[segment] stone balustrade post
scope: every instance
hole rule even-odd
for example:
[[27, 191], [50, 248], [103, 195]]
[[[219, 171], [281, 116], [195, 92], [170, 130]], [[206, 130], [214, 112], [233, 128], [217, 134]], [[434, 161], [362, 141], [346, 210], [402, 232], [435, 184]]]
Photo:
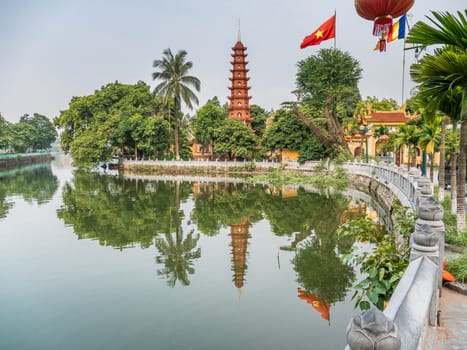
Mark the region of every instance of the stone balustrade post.
[[428, 225], [433, 232], [437, 234], [437, 238], [438, 256], [436, 262], [442, 272], [442, 261], [444, 257], [444, 249], [445, 227], [443, 221], [443, 208], [433, 197], [429, 196], [430, 197], [423, 197], [417, 209], [418, 219], [417, 217], [415, 228], [415, 232], [422, 232], [422, 225]]
[[443, 210], [440, 204], [431, 197], [422, 197], [417, 211], [418, 215], [415, 226], [415, 230], [411, 237], [411, 251], [410, 260], [412, 261], [422, 256], [425, 256], [434, 262], [438, 268], [437, 292], [432, 297], [429, 315], [429, 324], [436, 327], [437, 321], [437, 316], [438, 302], [442, 287], [442, 265], [444, 253], [444, 239], [445, 231], [444, 224], [442, 220], [443, 216]]
[[397, 327], [394, 322], [390, 319], [382, 312], [376, 308], [372, 308], [352, 318], [347, 329], [347, 343], [351, 350], [397, 350], [401, 349], [401, 339]]

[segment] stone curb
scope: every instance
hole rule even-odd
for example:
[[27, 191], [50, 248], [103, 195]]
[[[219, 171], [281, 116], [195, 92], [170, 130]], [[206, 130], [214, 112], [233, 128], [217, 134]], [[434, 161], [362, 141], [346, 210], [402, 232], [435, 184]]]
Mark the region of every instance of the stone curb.
[[464, 295], [467, 295], [467, 289], [466, 285], [463, 284], [458, 282], [448, 282], [444, 283], [444, 286], [457, 292]]

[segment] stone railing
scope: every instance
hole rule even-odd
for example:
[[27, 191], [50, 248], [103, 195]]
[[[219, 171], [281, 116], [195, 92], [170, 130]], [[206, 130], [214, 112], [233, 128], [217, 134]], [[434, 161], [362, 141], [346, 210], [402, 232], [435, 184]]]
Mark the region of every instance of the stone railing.
[[417, 168], [409, 172], [403, 169], [393, 166], [384, 166], [372, 164], [352, 163], [347, 163], [343, 165], [350, 174], [366, 177], [390, 189], [403, 205], [408, 206], [417, 211], [417, 217], [415, 231], [411, 236], [410, 242], [411, 248], [410, 263], [388, 304], [383, 312], [374, 308], [357, 315], [351, 320], [347, 330], [347, 349], [399, 349], [410, 350], [431, 348], [433, 341], [426, 330], [437, 325], [437, 317], [438, 303], [442, 284], [441, 275], [444, 250], [444, 225], [442, 221], [443, 213], [441, 205], [433, 199], [431, 182], [425, 178], [420, 176]]

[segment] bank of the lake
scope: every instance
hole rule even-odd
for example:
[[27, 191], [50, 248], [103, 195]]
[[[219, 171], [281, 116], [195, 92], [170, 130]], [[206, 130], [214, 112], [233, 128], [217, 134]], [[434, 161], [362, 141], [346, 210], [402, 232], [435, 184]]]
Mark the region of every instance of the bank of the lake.
[[38, 164], [42, 163], [49, 162], [53, 159], [53, 155], [49, 153], [33, 153], [11, 154], [0, 154], [0, 170], [5, 169], [18, 167], [26, 165], [34, 164]]

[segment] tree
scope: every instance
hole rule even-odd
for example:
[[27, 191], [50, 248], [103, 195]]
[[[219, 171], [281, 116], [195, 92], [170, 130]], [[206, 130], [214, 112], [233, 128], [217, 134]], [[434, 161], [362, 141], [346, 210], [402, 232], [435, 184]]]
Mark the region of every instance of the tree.
[[253, 159], [256, 148], [256, 139], [251, 129], [239, 120], [233, 119], [228, 119], [214, 131], [214, 153], [219, 156], [228, 158], [229, 160], [238, 159]]
[[434, 153], [439, 150], [440, 141], [441, 135], [441, 125], [445, 118], [442, 116], [438, 116], [433, 118], [426, 118], [426, 120], [422, 127], [421, 134], [420, 132], [419, 146], [428, 154], [430, 161], [430, 179], [433, 183], [434, 164], [433, 163]]
[[303, 122], [313, 133], [318, 141], [328, 150], [332, 150], [336, 153], [343, 151], [349, 152], [348, 147], [341, 124], [344, 119], [352, 116], [360, 96], [358, 85], [362, 71], [357, 60], [353, 58], [348, 54], [337, 49], [321, 49], [316, 56], [312, 56], [298, 62], [298, 72], [296, 77], [297, 95], [300, 103], [293, 105], [293, 110], [297, 118]]
[[372, 97], [367, 96], [365, 100], [360, 100], [357, 104], [355, 111], [355, 115], [362, 115], [368, 113], [372, 111], [394, 111], [400, 109], [397, 103], [394, 99], [390, 98], [382, 98], [381, 100], [374, 96]]
[[24, 122], [30, 124], [33, 128], [33, 133], [30, 141], [32, 150], [35, 151], [42, 149], [46, 149], [50, 147], [52, 143], [56, 140], [57, 133], [53, 124], [46, 116], [36, 113], [34, 113], [33, 117], [25, 116], [21, 117], [20, 122]]
[[7, 132], [9, 123], [5, 120], [1, 113], [0, 114], [0, 149], [5, 149], [10, 145], [11, 141], [11, 137]]
[[251, 108], [250, 115], [253, 119], [251, 126], [257, 136], [260, 137], [263, 135], [266, 128], [266, 120], [268, 119], [269, 115], [267, 111], [263, 108], [257, 105], [252, 105]]
[[401, 150], [406, 146], [408, 150], [408, 158], [407, 167], [409, 171], [412, 163], [412, 156], [415, 152], [415, 148], [418, 143], [419, 133], [415, 125], [406, 124], [401, 126], [396, 134], [391, 135], [393, 144]]
[[213, 149], [214, 132], [228, 117], [228, 110], [221, 106], [217, 97], [213, 97], [212, 99], [208, 100], [206, 104], [199, 109], [195, 115], [191, 124], [194, 135], [198, 143], [204, 146], [203, 149], [209, 146]]
[[178, 128], [181, 115], [181, 106], [182, 100], [190, 110], [193, 108], [193, 102], [198, 104], [198, 98], [190, 88], [191, 85], [198, 91], [200, 91], [200, 83], [199, 79], [193, 76], [187, 75], [193, 65], [191, 61], [186, 61], [187, 51], [181, 50], [174, 56], [169, 48], [164, 50], [162, 59], [154, 60], [153, 67], [160, 70], [152, 74], [153, 80], [161, 80], [154, 90], [154, 96], [162, 96], [166, 105], [173, 101], [175, 110], [174, 121], [174, 143], [176, 159], [180, 160], [179, 147], [179, 132]]
[[431, 12], [434, 18], [426, 17], [434, 26], [421, 22], [417, 22], [410, 32], [406, 41], [413, 44], [419, 49], [423, 49], [430, 45], [443, 45], [443, 47], [435, 50], [434, 54], [426, 54], [420, 61], [411, 66], [411, 76], [419, 85], [420, 92], [428, 100], [432, 99], [432, 103], [439, 104], [444, 95], [451, 90], [460, 88], [462, 92], [460, 121], [461, 125], [460, 153], [459, 158], [459, 178], [457, 192], [457, 228], [459, 232], [464, 232], [466, 228], [465, 211], [465, 183], [467, 151], [467, 28], [466, 10], [457, 12], [458, 17], [446, 12]]
[[76, 166], [83, 167], [90, 166], [100, 161], [108, 160], [116, 153], [126, 154], [135, 149], [135, 141], [132, 136], [133, 126], [130, 119], [140, 116], [141, 121], [153, 115], [155, 110], [155, 102], [147, 84], [140, 81], [133, 85], [123, 84], [117, 82], [108, 84], [95, 91], [91, 96], [73, 97], [69, 103], [68, 109], [61, 111], [59, 116], [54, 119], [54, 124], [62, 129], [60, 140], [62, 149], [66, 152], [70, 152]]
[[273, 114], [273, 122], [265, 131], [261, 141], [264, 151], [269, 152], [281, 151], [285, 149], [294, 150], [299, 150], [304, 140], [310, 136], [310, 132], [308, 128], [296, 118], [293, 112], [287, 109], [281, 108]]

